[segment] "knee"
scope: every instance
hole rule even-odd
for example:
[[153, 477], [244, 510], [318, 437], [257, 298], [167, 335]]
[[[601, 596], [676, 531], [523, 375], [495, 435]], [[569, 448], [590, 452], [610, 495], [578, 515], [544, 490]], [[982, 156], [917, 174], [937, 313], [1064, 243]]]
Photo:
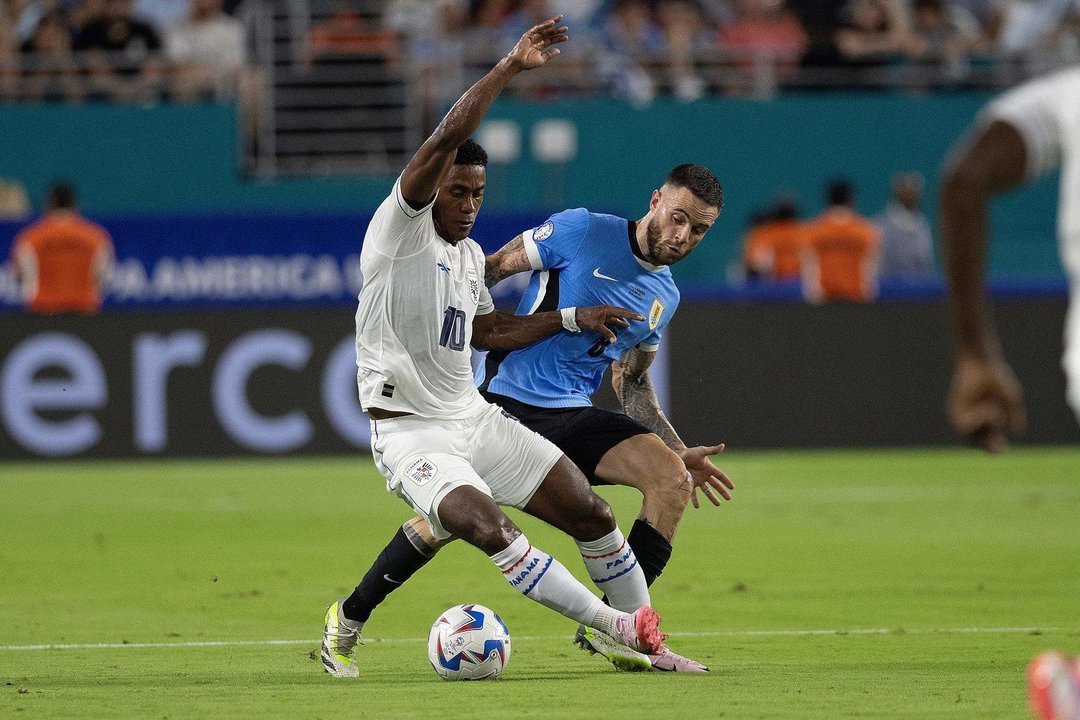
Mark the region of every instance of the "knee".
[[445, 497], [437, 510], [439, 519], [445, 530], [482, 550], [488, 555], [492, 555], [506, 548], [520, 533], [509, 518], [486, 496], [470, 488], [466, 491], [455, 490]]
[[468, 541], [490, 556], [500, 552], [511, 544], [520, 533], [509, 518], [504, 515], [500, 518], [485, 522], [476, 522], [469, 528], [470, 534]]
[[581, 504], [579, 516], [576, 520], [574, 529], [571, 533], [576, 540], [588, 541], [600, 538], [614, 530], [617, 526], [614, 514], [609, 504], [596, 494], [590, 492], [588, 501]]
[[660, 505], [674, 512], [680, 513], [685, 509], [691, 494], [692, 484], [688, 477], [688, 472], [682, 460], [675, 452], [669, 450], [657, 459], [643, 492], [647, 500]]

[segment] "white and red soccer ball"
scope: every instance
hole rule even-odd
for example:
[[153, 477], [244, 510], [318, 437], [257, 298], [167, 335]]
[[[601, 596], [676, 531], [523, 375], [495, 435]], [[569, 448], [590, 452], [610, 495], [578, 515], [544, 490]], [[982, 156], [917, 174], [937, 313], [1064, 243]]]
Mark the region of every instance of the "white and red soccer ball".
[[476, 603], [452, 607], [443, 612], [431, 627], [428, 640], [428, 655], [435, 672], [445, 680], [479, 680], [496, 678], [503, 672], [509, 660], [511, 652], [511, 643], [508, 629], [500, 617], [487, 607]]

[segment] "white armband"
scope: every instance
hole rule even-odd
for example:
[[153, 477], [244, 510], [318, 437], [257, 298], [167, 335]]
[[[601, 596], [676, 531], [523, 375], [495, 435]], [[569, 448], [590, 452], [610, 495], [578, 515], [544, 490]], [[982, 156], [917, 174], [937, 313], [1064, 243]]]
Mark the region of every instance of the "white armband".
[[568, 331], [574, 333], [579, 333], [581, 330], [576, 321], [576, 307], [569, 307], [561, 309], [562, 323], [563, 327]]

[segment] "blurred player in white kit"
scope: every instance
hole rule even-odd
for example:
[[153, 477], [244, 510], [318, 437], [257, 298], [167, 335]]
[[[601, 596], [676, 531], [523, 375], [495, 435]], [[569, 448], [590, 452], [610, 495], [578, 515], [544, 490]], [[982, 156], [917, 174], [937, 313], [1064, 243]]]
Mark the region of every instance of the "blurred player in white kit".
[[[975, 439], [989, 452], [1005, 449], [1010, 434], [1021, 431], [1027, 422], [1021, 386], [1005, 360], [988, 305], [985, 290], [985, 262], [987, 246], [987, 211], [990, 198], [1061, 168], [1058, 229], [1061, 256], [1070, 284], [1070, 300], [1066, 320], [1062, 365], [1067, 378], [1067, 400], [1080, 419], [1080, 67], [1072, 67], [1021, 85], [990, 103], [981, 116], [972, 135], [961, 142], [946, 167], [941, 199], [941, 235], [950, 292], [955, 365], [948, 401], [949, 419], [957, 432]], [[1033, 659], [1028, 670], [1028, 694], [1033, 713], [1041, 720], [1080, 720], [1080, 659], [1048, 651]]]
[[1061, 168], [1058, 228], [1061, 257], [1070, 281], [1070, 300], [1065, 329], [1065, 349], [1062, 362], [1067, 378], [1067, 399], [1080, 418], [1080, 67], [1072, 67], [1016, 87], [990, 103], [981, 114], [973, 133], [959, 144], [946, 166], [941, 195], [941, 238], [950, 293], [955, 366], [948, 402], [949, 418], [957, 433], [975, 438], [989, 451], [1003, 450], [1010, 436], [1026, 426], [1026, 410], [1020, 385], [1004, 357], [987, 300], [985, 286], [989, 201], [993, 197]]

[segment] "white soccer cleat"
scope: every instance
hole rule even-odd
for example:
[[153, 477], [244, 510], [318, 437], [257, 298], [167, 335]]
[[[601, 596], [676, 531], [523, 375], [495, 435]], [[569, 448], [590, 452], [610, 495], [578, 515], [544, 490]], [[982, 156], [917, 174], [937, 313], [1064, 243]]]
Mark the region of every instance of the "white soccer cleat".
[[360, 633], [359, 624], [344, 617], [341, 611], [341, 601], [335, 601], [327, 610], [325, 618], [324, 636], [321, 649], [321, 658], [325, 671], [335, 677], [358, 677], [359, 672], [355, 656], [356, 645], [363, 643]]
[[600, 654], [613, 664], [617, 669], [631, 672], [649, 670], [652, 666], [650, 656], [632, 649], [618, 642], [610, 636], [593, 628], [579, 625], [574, 641], [578, 646], [592, 654]]

